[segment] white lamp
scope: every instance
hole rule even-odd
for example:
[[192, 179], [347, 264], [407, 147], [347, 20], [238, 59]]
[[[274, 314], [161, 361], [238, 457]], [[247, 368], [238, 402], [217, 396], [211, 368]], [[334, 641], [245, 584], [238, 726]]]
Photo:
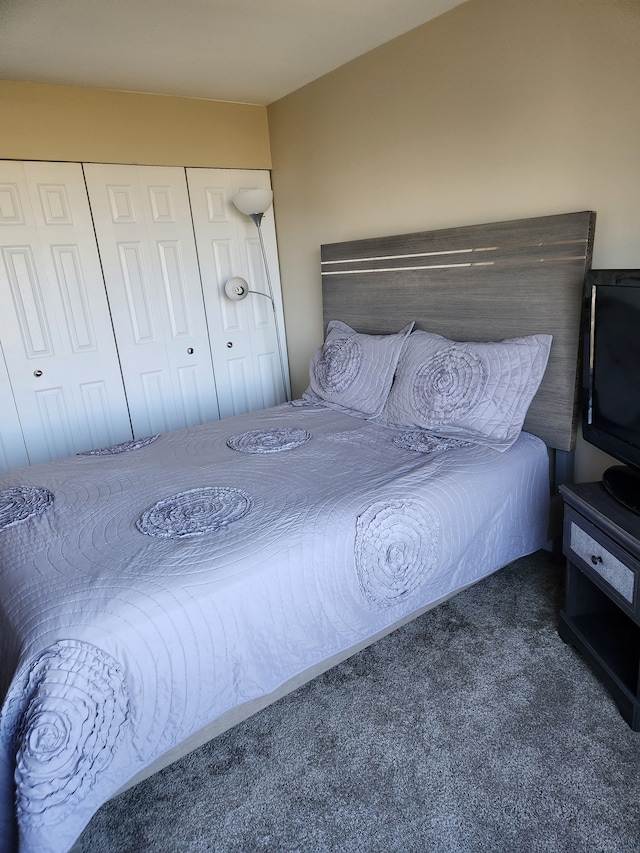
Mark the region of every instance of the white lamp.
[[235, 276], [229, 279], [225, 285], [225, 293], [228, 298], [235, 301], [243, 300], [250, 292], [270, 299], [273, 311], [281, 373], [283, 387], [286, 401], [290, 400], [287, 385], [276, 307], [265, 248], [261, 228], [261, 224], [264, 213], [269, 209], [273, 200], [273, 192], [269, 189], [253, 189], [240, 191], [232, 198], [233, 204], [241, 213], [250, 217], [257, 228], [262, 255], [265, 268], [269, 294], [250, 289], [248, 283], [240, 277]]
[[234, 196], [232, 200], [236, 208], [242, 213], [248, 216], [253, 220], [257, 227], [260, 227], [262, 216], [271, 205], [273, 200], [273, 194], [272, 190], [266, 189], [253, 189], [239, 192]]

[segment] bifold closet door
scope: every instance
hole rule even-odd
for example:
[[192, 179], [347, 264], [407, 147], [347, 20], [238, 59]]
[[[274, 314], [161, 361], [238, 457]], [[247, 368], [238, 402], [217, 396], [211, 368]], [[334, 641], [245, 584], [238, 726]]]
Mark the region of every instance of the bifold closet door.
[[11, 448], [7, 468], [26, 463], [19, 447], [22, 442], [30, 463], [41, 462], [132, 438], [125, 394], [110, 319], [81, 165], [69, 163], [0, 161], [0, 340], [8, 381], [0, 380], [3, 414], [0, 425], [3, 446]]
[[[221, 418], [271, 406], [284, 400], [288, 391], [288, 375], [274, 215], [272, 207], [264, 214], [261, 226], [273, 290], [282, 348], [279, 353], [274, 314], [269, 298], [265, 267], [256, 226], [250, 218], [239, 213], [232, 201], [234, 194], [245, 189], [271, 189], [269, 171], [189, 168], [186, 171], [215, 371]], [[224, 285], [232, 276], [241, 276], [248, 282], [251, 292], [243, 301], [231, 301], [224, 296]], [[283, 382], [280, 358], [284, 366], [286, 388]]]
[[84, 170], [129, 405], [134, 437], [164, 432], [217, 419], [219, 415], [216, 390], [185, 175], [183, 168], [86, 164]]

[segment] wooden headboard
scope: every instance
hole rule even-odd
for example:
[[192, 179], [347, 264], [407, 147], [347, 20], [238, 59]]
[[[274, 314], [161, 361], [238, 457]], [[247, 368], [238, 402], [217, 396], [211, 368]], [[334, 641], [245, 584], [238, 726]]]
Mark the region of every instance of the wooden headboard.
[[491, 341], [538, 333], [553, 334], [553, 342], [546, 374], [529, 410], [524, 428], [542, 438], [551, 448], [570, 452], [575, 446], [578, 418], [580, 324], [585, 276], [591, 265], [595, 213], [589, 211], [323, 245], [321, 251], [324, 316], [325, 328], [330, 319], [340, 319], [363, 333], [392, 333], [414, 319], [416, 327], [457, 340]]

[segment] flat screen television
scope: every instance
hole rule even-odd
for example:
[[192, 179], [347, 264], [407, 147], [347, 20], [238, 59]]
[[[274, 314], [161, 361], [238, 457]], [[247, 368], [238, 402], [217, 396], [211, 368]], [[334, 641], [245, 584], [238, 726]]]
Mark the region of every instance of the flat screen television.
[[640, 270], [591, 270], [587, 276], [584, 337], [585, 347], [583, 393], [583, 436], [585, 440], [609, 454], [622, 464], [610, 467], [603, 473], [603, 485], [617, 500], [636, 513], [640, 513]]

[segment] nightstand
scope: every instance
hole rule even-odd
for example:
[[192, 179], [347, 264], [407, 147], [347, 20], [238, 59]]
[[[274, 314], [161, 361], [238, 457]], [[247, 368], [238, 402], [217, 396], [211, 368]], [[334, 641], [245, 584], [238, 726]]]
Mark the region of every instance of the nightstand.
[[597, 482], [559, 487], [564, 500], [563, 551], [567, 559], [565, 608], [560, 615], [558, 632], [563, 640], [578, 649], [610, 691], [624, 718], [635, 732], [640, 730], [640, 598], [638, 589], [640, 570], [640, 517], [620, 504]]

